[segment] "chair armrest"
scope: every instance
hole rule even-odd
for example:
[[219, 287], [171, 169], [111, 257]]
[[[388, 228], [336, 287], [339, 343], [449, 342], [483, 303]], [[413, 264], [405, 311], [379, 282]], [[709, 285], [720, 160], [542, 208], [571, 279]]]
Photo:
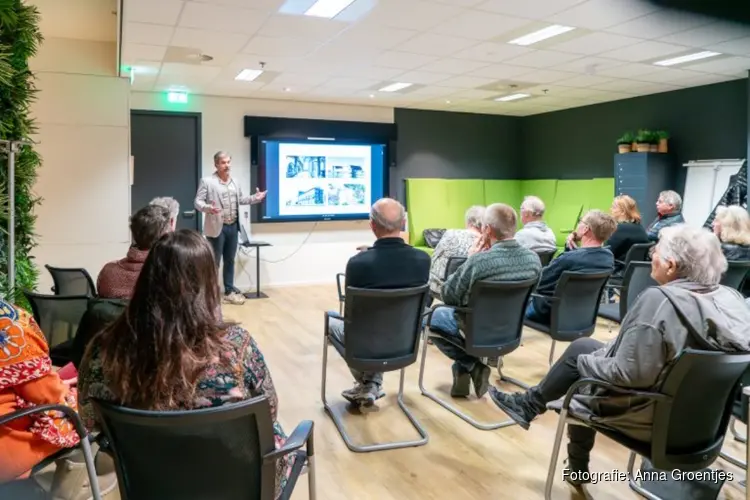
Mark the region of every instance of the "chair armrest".
[[325, 311], [326, 321], [331, 318], [338, 319], [343, 321], [344, 320], [344, 316], [343, 316], [338, 313], [334, 311]]
[[590, 378], [585, 378], [577, 381], [571, 385], [567, 392], [563, 401], [562, 410], [568, 410], [570, 402], [573, 397], [581, 387], [589, 385], [604, 388], [608, 390], [622, 394], [647, 398], [647, 399], [669, 401], [670, 397], [664, 394], [645, 391], [634, 390], [621, 387], [596, 379]]
[[3, 425], [11, 421], [37, 413], [41, 413], [51, 411], [56, 411], [62, 413], [72, 424], [81, 439], [87, 438], [88, 434], [81, 419], [76, 411], [67, 406], [59, 404], [46, 404], [23, 409], [4, 415], [0, 419], [0, 425]]
[[549, 296], [536, 293], [531, 293], [531, 297], [533, 297], [548, 300], [551, 302], [559, 302], [560, 298], [553, 296]]
[[265, 455], [264, 456], [264, 462], [275, 461], [282, 457], [302, 448], [306, 445], [307, 456], [314, 456], [314, 451], [313, 440], [314, 422], [310, 420], [301, 421], [297, 426], [281, 447]]
[[742, 390], [743, 395], [747, 396], [745, 397], [750, 397], [750, 385], [746, 386], [744, 386]]
[[346, 298], [342, 289], [342, 285], [341, 278], [345, 278], [345, 274], [343, 273], [337, 273], [336, 276], [336, 282], [339, 301], [342, 301]]

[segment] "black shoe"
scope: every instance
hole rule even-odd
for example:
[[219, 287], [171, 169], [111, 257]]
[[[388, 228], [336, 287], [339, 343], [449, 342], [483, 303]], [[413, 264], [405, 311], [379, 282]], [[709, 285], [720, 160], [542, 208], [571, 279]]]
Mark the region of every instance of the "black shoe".
[[489, 386], [490, 368], [486, 365], [480, 362], [476, 362], [470, 373], [476, 395], [479, 399], [487, 393]]
[[588, 467], [588, 461], [575, 460], [568, 458], [565, 462], [563, 470], [563, 479], [569, 484], [577, 488], [584, 484], [587, 484], [591, 482], [591, 478]]
[[462, 370], [459, 365], [453, 364], [452, 366], [453, 382], [450, 393], [451, 397], [468, 397], [470, 393], [470, 389], [471, 377], [469, 373]]
[[527, 393], [507, 394], [500, 391], [493, 386], [489, 391], [492, 401], [523, 429], [528, 430], [531, 422], [539, 413], [534, 406], [529, 400]]

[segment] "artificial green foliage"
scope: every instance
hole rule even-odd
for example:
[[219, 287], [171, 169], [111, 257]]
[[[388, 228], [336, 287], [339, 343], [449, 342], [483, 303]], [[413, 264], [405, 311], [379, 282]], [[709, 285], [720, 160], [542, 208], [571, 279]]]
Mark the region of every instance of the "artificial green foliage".
[[635, 142], [641, 144], [651, 144], [654, 136], [652, 132], [648, 130], [642, 129], [636, 133], [635, 138]]
[[670, 137], [669, 133], [666, 131], [661, 130], [654, 133], [656, 134], [658, 140], [668, 140]]
[[[30, 140], [35, 130], [34, 122], [30, 115], [30, 108], [36, 96], [33, 74], [29, 71], [29, 61], [36, 53], [42, 41], [39, 25], [39, 13], [35, 6], [25, 4], [20, 0], [0, 0], [0, 140]], [[6, 152], [0, 152], [0, 296], [7, 297], [21, 306], [26, 306], [21, 290], [35, 290], [38, 278], [38, 272], [31, 256], [35, 243], [34, 229], [36, 218], [34, 210], [41, 200], [32, 193], [41, 159], [31, 146], [24, 146], [16, 153], [15, 174], [15, 187], [16, 285], [14, 290], [9, 290], [7, 271], [8, 252], [8, 186], [7, 169], [8, 157]]]
[[633, 143], [635, 139], [635, 138], [634, 134], [630, 132], [625, 132], [617, 141], [617, 145], [629, 145]]

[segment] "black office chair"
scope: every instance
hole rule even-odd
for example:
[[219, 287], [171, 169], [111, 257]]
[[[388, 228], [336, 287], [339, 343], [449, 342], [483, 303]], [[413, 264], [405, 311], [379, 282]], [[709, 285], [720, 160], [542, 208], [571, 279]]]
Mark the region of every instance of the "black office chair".
[[92, 278], [85, 268], [61, 268], [45, 265], [52, 277], [54, 285], [51, 290], [56, 295], [87, 295], [92, 297], [96, 297], [96, 288]]
[[[679, 470], [685, 472], [701, 470], [715, 461], [721, 450], [734, 403], [737, 383], [750, 364], [750, 354], [730, 354], [688, 349], [681, 353], [659, 389], [654, 392], [621, 388], [596, 379], [581, 379], [572, 385], [565, 396], [560, 413], [545, 489], [545, 499], [550, 499], [561, 442], [566, 424], [588, 426], [630, 450], [628, 469], [630, 487], [640, 495], [650, 499], [659, 498], [638, 485], [634, 478], [634, 467], [636, 455], [649, 459], [655, 469], [666, 471]], [[651, 442], [637, 441], [621, 433], [589, 419], [584, 420], [570, 412], [570, 401], [582, 386], [602, 388], [622, 396], [653, 403], [654, 407]]]
[[[93, 458], [89, 436], [77, 412], [68, 406], [55, 404], [47, 404], [21, 409], [5, 415], [0, 416], [0, 428], [12, 421], [37, 413], [56, 412], [62, 413], [72, 425], [79, 437], [79, 444], [74, 448], [62, 450], [34, 467], [33, 471], [37, 472], [51, 464], [57, 459], [69, 454], [72, 449], [78, 448], [82, 449], [89, 480], [89, 484], [94, 500], [101, 500], [101, 495]], [[8, 489], [12, 487], [0, 483], [0, 498], [19, 498], [19, 492], [15, 491], [11, 493]]]
[[[465, 314], [465, 340], [461, 346], [468, 354], [481, 358], [490, 358], [507, 355], [515, 350], [520, 345], [523, 328], [523, 319], [530, 294], [537, 282], [537, 278], [523, 281], [477, 281], [472, 288], [468, 306], [453, 308]], [[442, 399], [425, 389], [423, 382], [426, 362], [427, 343], [422, 350], [419, 376], [419, 387], [422, 394], [478, 429], [483, 430], [493, 430], [513, 425], [514, 421], [510, 419], [502, 422], [487, 424], [479, 422]], [[529, 386], [511, 378], [502, 376], [502, 380], [527, 390]], [[427, 316], [427, 325], [430, 324], [433, 308]], [[428, 334], [425, 328], [425, 339]]]
[[120, 299], [91, 298], [88, 302], [86, 311], [80, 321], [75, 335], [72, 341], [70, 354], [71, 360], [75, 367], [79, 367], [86, 350], [93, 337], [107, 327], [114, 323], [125, 310], [127, 306], [127, 301]]
[[620, 299], [619, 303], [604, 303], [599, 306], [598, 316], [619, 324], [625, 316], [629, 308], [635, 301], [642, 291], [651, 286], [658, 286], [658, 284], [651, 276], [651, 262], [631, 261], [627, 266], [624, 273], [621, 286], [612, 285], [611, 287], [619, 289], [620, 294]]
[[149, 411], [130, 409], [111, 405], [102, 401], [93, 400], [94, 408], [114, 457], [120, 492], [122, 500], [205, 499], [214, 498], [225, 500], [273, 500], [275, 496], [276, 461], [292, 454], [295, 460], [288, 482], [280, 498], [289, 499], [305, 464], [308, 466], [309, 499], [316, 499], [313, 436], [314, 425], [312, 421], [303, 421], [297, 426], [281, 448], [275, 449], [273, 425], [268, 400], [263, 396], [236, 403], [202, 409], [178, 411]]
[[[732, 416], [729, 427], [735, 440], [743, 443], [747, 443], [747, 437], [740, 434], [736, 428], [736, 422], [739, 421], [747, 425], [748, 422], [750, 399], [743, 389], [750, 386], [750, 371], [744, 373], [740, 380], [739, 389], [737, 392], [732, 412]], [[747, 462], [732, 456], [727, 453], [722, 451], [720, 455], [723, 459], [734, 465], [743, 469], [747, 467]]]
[[54, 366], [63, 366], [72, 361], [72, 347], [77, 330], [83, 316], [86, 311], [90, 297], [85, 295], [74, 296], [56, 295], [45, 295], [24, 291], [24, 295], [30, 304], [33, 316], [47, 340], [50, 350], [50, 356]]
[[608, 285], [612, 288], [616, 288], [622, 286], [624, 279], [624, 272], [630, 262], [642, 262], [646, 261], [650, 262], [650, 257], [651, 251], [655, 244], [654, 242], [650, 242], [646, 243], [638, 243], [631, 246], [626, 254], [624, 261], [615, 260], [615, 267], [618, 271], [614, 275], [610, 277]]
[[542, 267], [546, 267], [550, 263], [554, 256], [557, 250], [552, 250], [546, 251], [540, 250], [536, 250], [535, 253], [539, 256]]
[[345, 301], [344, 287], [345, 287], [345, 273], [336, 273], [336, 279], [337, 289], [339, 304], [339, 314], [343, 316], [343, 309]]
[[729, 261], [727, 270], [722, 277], [720, 284], [732, 288], [741, 292], [747, 274], [750, 270], [750, 261]]
[[609, 272], [595, 273], [588, 273], [564, 271], [557, 284], [554, 295], [550, 297], [532, 293], [532, 297], [542, 298], [550, 302], [551, 312], [549, 325], [536, 322], [528, 319], [524, 319], [524, 325], [548, 334], [553, 339], [549, 355], [549, 364], [552, 364], [556, 341], [571, 342], [577, 338], [590, 336], [594, 332], [601, 296], [610, 274]]
[[[348, 448], [355, 452], [369, 452], [427, 445], [429, 435], [405, 405], [403, 399], [405, 368], [416, 362], [421, 330], [422, 315], [427, 297], [428, 285], [418, 287], [386, 290], [346, 287], [345, 313], [343, 317], [333, 312], [326, 312], [324, 318], [324, 333], [321, 394], [323, 404]], [[346, 431], [341, 419], [331, 408], [326, 398], [326, 387], [329, 343], [343, 357], [350, 368], [361, 371], [383, 372], [401, 370], [397, 403], [422, 438], [417, 440], [365, 445], [355, 445]], [[344, 343], [329, 333], [329, 324], [331, 317], [344, 321]]]
[[461, 267], [466, 261], [468, 257], [449, 257], [447, 261], [443, 278], [445, 281]]

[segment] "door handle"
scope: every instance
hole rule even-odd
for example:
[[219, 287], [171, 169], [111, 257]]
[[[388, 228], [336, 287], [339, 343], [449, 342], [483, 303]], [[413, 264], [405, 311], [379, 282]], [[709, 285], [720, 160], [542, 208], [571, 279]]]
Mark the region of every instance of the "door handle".
[[196, 212], [195, 210], [190, 210], [192, 211], [184, 211], [183, 213], [183, 217], [186, 218], [192, 218], [195, 216]]

